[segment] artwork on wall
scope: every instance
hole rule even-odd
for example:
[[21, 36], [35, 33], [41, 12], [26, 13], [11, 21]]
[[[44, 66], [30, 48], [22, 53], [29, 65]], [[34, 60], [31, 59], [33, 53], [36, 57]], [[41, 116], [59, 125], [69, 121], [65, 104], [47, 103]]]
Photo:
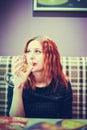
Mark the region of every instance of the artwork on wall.
[[87, 0], [33, 0], [33, 3], [34, 11], [87, 11]]

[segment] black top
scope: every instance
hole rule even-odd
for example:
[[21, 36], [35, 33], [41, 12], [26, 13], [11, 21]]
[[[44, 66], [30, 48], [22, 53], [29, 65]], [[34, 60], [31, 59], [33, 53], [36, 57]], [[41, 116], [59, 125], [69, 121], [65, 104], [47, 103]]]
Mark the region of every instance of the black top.
[[49, 86], [48, 86], [42, 88], [36, 87], [35, 91], [30, 88], [26, 89], [23, 90], [23, 102], [24, 106], [25, 114], [26, 117], [35, 118], [72, 118], [72, 91], [70, 82], [68, 82], [68, 88], [67, 90], [64, 86], [60, 85], [58, 87], [56, 91], [53, 91], [54, 80], [53, 79]]

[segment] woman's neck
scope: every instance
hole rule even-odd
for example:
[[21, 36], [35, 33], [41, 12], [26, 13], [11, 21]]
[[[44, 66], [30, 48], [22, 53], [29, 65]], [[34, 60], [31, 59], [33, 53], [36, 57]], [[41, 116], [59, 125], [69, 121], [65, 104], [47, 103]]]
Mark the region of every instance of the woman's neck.
[[40, 73], [36, 72], [38, 73], [35, 73], [33, 74], [35, 78], [36, 83], [35, 83], [37, 87], [41, 87], [39, 88], [43, 87], [48, 86], [46, 85], [50, 84], [52, 78], [48, 78], [47, 81], [46, 81], [44, 76], [42, 72]]

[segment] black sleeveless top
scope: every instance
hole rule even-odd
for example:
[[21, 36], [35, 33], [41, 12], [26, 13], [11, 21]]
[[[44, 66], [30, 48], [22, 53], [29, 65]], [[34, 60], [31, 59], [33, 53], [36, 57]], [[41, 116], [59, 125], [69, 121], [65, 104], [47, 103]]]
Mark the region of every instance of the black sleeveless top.
[[68, 88], [67, 90], [64, 86], [60, 85], [58, 87], [56, 91], [53, 91], [54, 80], [51, 80], [53, 81], [49, 84], [50, 85], [42, 88], [36, 87], [35, 91], [30, 88], [26, 89], [23, 90], [23, 96], [22, 94], [24, 109], [25, 113], [25, 117], [32, 118], [72, 118], [72, 91], [70, 82], [68, 82]]

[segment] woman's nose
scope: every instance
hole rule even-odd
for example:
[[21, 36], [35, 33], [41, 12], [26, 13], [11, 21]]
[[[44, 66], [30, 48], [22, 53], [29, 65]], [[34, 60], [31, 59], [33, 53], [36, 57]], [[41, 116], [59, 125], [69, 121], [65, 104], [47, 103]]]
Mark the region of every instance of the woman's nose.
[[33, 53], [31, 53], [30, 58], [30, 59], [34, 59], [35, 58], [35, 54]]

